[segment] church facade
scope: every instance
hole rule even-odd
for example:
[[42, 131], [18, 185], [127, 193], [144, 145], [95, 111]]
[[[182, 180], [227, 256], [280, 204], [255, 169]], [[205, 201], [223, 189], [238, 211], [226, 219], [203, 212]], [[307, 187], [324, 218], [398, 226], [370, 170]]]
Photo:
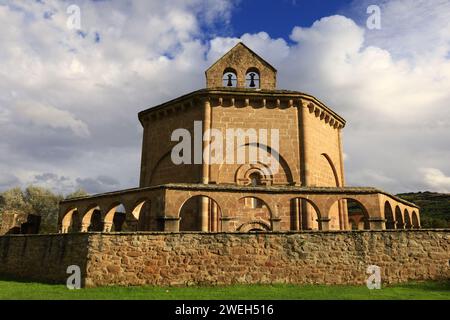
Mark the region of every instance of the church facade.
[[59, 228], [62, 233], [96, 231], [110, 232], [133, 231], [172, 231], [236, 232], [320, 230], [389, 229], [420, 228], [419, 208], [413, 204], [375, 188], [346, 187], [343, 162], [342, 131], [345, 126], [345, 120], [315, 97], [301, 92], [276, 89], [277, 70], [243, 43], [239, 43], [209, 68], [206, 72], [206, 87], [139, 113], [139, 120], [143, 128], [140, 186], [136, 188], [68, 200], [60, 202]]

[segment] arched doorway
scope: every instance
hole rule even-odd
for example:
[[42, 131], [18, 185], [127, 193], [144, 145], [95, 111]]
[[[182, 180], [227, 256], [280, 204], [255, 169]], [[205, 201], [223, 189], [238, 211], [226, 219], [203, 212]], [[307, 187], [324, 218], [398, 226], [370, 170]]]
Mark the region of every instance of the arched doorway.
[[346, 198], [347, 207], [349, 219], [349, 224], [352, 224], [352, 230], [370, 230], [369, 215], [367, 210], [362, 203], [354, 199], [350, 198]]
[[[221, 231], [221, 226], [220, 222], [221, 214], [221, 209], [215, 200], [207, 196], [197, 195], [199, 196], [194, 196], [185, 201], [179, 211], [180, 223], [179, 231], [205, 231], [214, 232]], [[203, 221], [205, 216], [206, 221]]]
[[61, 225], [61, 233], [66, 233], [75, 232], [80, 230], [80, 226], [81, 224], [79, 211], [75, 208], [68, 209], [62, 220]]
[[409, 213], [407, 209], [406, 210], [405, 208], [404, 213], [405, 229], [410, 229], [412, 228], [412, 224], [411, 219]]
[[290, 220], [291, 230], [320, 230], [321, 226], [319, 222], [320, 217], [320, 213], [315, 203], [308, 199], [301, 197], [297, 197], [290, 200], [290, 215], [291, 219]]
[[[237, 230], [241, 231], [243, 226], [250, 223], [254, 223], [253, 227], [257, 229], [262, 226], [268, 226], [269, 229], [271, 229], [270, 224], [271, 212], [269, 207], [263, 199], [253, 196], [247, 196], [238, 200], [238, 205], [235, 213], [235, 217], [239, 226]], [[263, 231], [267, 230], [266, 227], [260, 230]], [[246, 232], [250, 230], [250, 228], [246, 229], [246, 231]]]
[[110, 206], [106, 212], [104, 219], [103, 231], [106, 232], [118, 232], [122, 231], [123, 223], [124, 225], [126, 215], [126, 211], [124, 205], [119, 202], [118, 202], [111, 205]]
[[399, 206], [397, 206], [395, 210], [395, 220], [397, 229], [404, 229], [404, 223], [401, 211]]
[[412, 216], [412, 224], [414, 229], [416, 229], [420, 228], [420, 225], [419, 220], [417, 214], [417, 212], [415, 211], [413, 211]]
[[384, 210], [384, 214], [386, 221], [386, 229], [395, 229], [395, 222], [393, 213], [392, 208], [388, 200], [385, 203]]

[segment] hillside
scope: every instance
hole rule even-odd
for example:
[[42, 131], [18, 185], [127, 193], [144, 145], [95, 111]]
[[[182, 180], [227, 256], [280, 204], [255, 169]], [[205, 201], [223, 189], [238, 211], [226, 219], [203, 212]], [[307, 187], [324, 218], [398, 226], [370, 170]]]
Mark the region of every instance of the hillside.
[[450, 194], [446, 193], [440, 193], [431, 192], [427, 192], [405, 193], [396, 195], [406, 200], [416, 204], [421, 208], [421, 223], [423, 228], [450, 228]]

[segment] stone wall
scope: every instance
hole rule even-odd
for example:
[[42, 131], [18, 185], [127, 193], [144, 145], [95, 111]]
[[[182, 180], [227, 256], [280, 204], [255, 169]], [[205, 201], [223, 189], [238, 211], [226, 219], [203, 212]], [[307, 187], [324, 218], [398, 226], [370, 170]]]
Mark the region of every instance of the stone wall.
[[44, 281], [64, 282], [66, 278], [65, 270], [69, 264], [80, 264], [85, 275], [85, 285], [90, 286], [117, 285], [184, 285], [205, 284], [212, 285], [242, 283], [355, 284], [364, 284], [367, 278], [366, 269], [371, 264], [380, 266], [383, 283], [396, 283], [414, 280], [427, 280], [450, 279], [450, 230], [414, 230], [410, 231], [348, 231], [285, 233], [180, 233], [76, 234], [37, 236], [8, 236], [0, 238], [0, 274], [14, 275]]
[[86, 264], [88, 255], [89, 243], [90, 236], [87, 234], [72, 234], [68, 235], [22, 235], [0, 236], [0, 276], [9, 278], [30, 280], [54, 283], [65, 283], [68, 275], [66, 273], [67, 267], [71, 265], [78, 265], [82, 271], [83, 277], [85, 277]]

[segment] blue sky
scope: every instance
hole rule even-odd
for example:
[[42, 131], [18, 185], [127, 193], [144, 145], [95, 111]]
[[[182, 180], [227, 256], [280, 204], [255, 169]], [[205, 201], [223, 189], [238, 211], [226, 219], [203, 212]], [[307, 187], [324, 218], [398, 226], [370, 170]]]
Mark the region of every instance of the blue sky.
[[295, 26], [308, 27], [317, 20], [323, 17], [341, 13], [348, 11], [352, 1], [346, 0], [316, 0], [312, 1], [304, 0], [242, 0], [234, 11], [231, 22], [233, 36], [239, 36], [245, 33], [255, 33], [263, 31], [267, 32], [274, 38], [283, 38], [288, 41], [290, 33]]
[[[314, 95], [348, 121], [343, 133], [347, 185], [379, 187], [393, 193], [422, 190], [450, 192], [450, 0], [395, 0], [321, 1], [215, 0], [101, 0], [48, 0], [42, 1], [0, 0], [0, 191], [17, 185], [38, 184], [66, 194], [80, 187], [91, 193], [111, 191], [138, 186], [142, 130], [137, 118], [137, 112], [205, 86], [204, 70], [240, 40], [277, 68], [278, 88], [298, 90]], [[366, 27], [367, 7], [377, 3], [381, 13], [381, 28], [373, 31]], [[80, 31], [69, 27], [67, 10], [69, 5], [79, 6], [81, 17]]]

